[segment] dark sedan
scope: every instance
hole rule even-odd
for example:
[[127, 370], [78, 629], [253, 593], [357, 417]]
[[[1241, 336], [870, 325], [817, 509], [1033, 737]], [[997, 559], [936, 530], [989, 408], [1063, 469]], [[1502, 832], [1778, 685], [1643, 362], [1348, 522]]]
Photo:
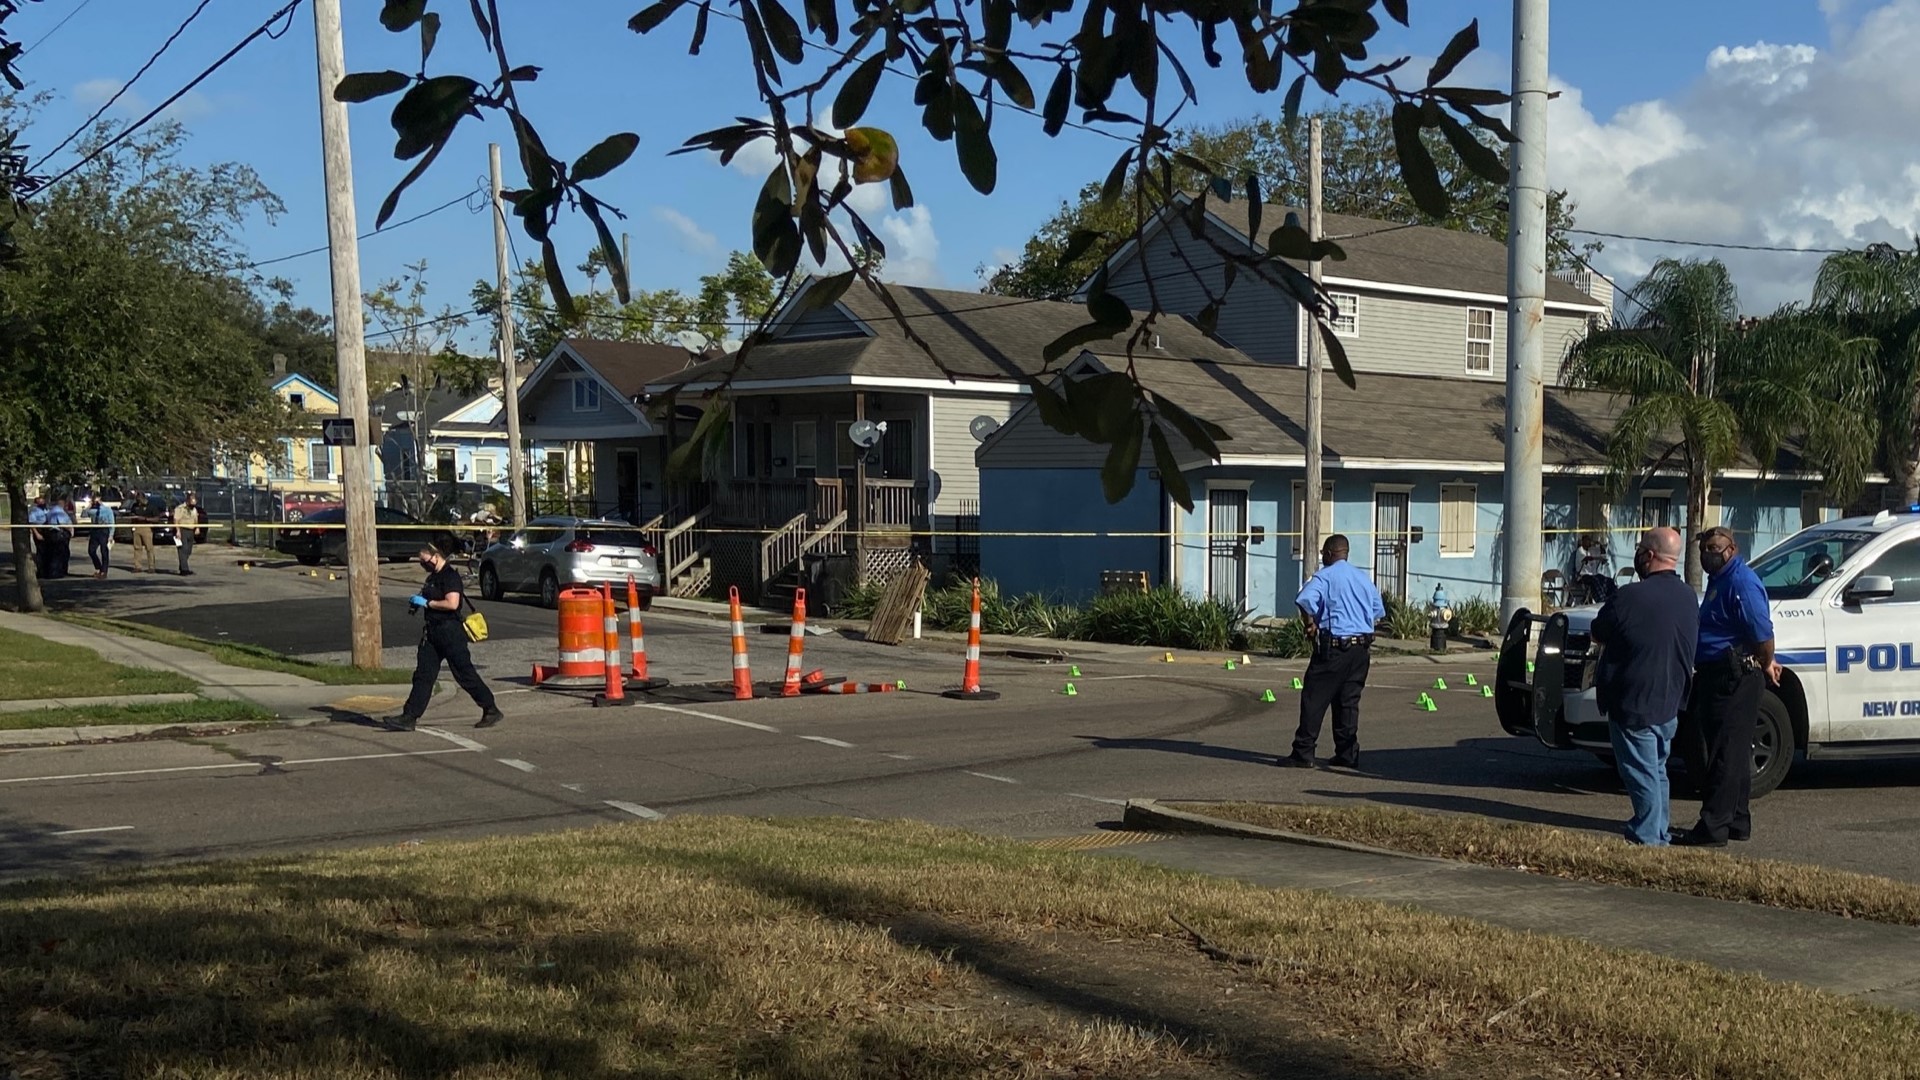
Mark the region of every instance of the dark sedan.
[[[324, 562], [345, 564], [346, 558], [345, 507], [331, 507], [308, 514], [298, 525], [278, 528], [274, 546], [277, 551], [294, 557], [304, 565], [314, 566]], [[433, 538], [433, 531], [411, 515], [392, 507], [376, 507], [376, 545], [378, 557], [383, 560], [404, 560], [414, 556], [422, 543]]]

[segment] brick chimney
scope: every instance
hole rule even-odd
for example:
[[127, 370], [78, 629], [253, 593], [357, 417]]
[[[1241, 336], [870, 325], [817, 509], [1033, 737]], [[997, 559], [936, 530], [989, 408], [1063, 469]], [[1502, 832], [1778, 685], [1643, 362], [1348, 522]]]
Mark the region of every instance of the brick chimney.
[[287, 373], [287, 360], [284, 354], [280, 353], [275, 353], [272, 357], [272, 362], [273, 374], [276, 380], [285, 377]]

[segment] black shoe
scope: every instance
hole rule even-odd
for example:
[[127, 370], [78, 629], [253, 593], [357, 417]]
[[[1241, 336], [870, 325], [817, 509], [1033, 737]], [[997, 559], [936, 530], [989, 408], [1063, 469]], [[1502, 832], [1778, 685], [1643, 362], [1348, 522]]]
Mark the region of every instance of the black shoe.
[[1291, 768], [1310, 769], [1315, 768], [1315, 761], [1310, 757], [1302, 757], [1298, 755], [1290, 755], [1276, 759], [1276, 765], [1285, 768]]
[[1670, 843], [1674, 846], [1691, 847], [1724, 848], [1728, 843], [1727, 838], [1717, 838], [1701, 830], [1696, 828], [1674, 833], [1670, 838]]
[[479, 720], [474, 726], [478, 728], [490, 728], [500, 723], [504, 718], [503, 713], [496, 708], [485, 710]]
[[1327, 762], [1327, 767], [1358, 770], [1359, 766], [1359, 760], [1357, 754], [1352, 756], [1336, 756]]
[[1735, 832], [1730, 830], [1728, 836], [1728, 840], [1735, 842], [1748, 842], [1751, 837], [1751, 832]]
[[380, 726], [385, 730], [397, 732], [410, 732], [416, 730], [416, 718], [402, 714], [397, 714], [380, 720]]

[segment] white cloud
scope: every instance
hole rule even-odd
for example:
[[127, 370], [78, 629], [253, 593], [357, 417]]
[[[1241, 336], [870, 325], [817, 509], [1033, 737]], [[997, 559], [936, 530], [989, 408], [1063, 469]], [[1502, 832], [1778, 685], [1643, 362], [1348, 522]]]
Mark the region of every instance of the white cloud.
[[[1850, 247], [1883, 240], [1909, 245], [1920, 230], [1920, 176], [1909, 135], [1920, 122], [1920, 0], [1823, 0], [1822, 10], [1833, 21], [1831, 48], [1764, 42], [1730, 43], [1711, 50], [1691, 86], [1665, 99], [1634, 103], [1601, 120], [1588, 111], [1578, 90], [1567, 86], [1550, 107], [1550, 181], [1576, 198], [1580, 226], [1609, 232], [1792, 247]], [[1745, 310], [1759, 312], [1808, 296], [1819, 256], [1687, 248], [1610, 240], [1597, 265], [1629, 284], [1661, 256], [1719, 257], [1733, 270]]]
[[[87, 80], [75, 85], [71, 93], [75, 104], [90, 111], [108, 102], [125, 85], [122, 81], [102, 78]], [[211, 100], [197, 91], [190, 91], [160, 112], [160, 118], [183, 122], [206, 116], [214, 110]], [[121, 95], [105, 115], [112, 119], [130, 121], [146, 114], [152, 107], [152, 103], [137, 91], [129, 91]]]
[[691, 253], [704, 254], [716, 252], [719, 248], [718, 239], [680, 211], [664, 206], [655, 206], [652, 211], [655, 218], [668, 226], [678, 237], [683, 248]]

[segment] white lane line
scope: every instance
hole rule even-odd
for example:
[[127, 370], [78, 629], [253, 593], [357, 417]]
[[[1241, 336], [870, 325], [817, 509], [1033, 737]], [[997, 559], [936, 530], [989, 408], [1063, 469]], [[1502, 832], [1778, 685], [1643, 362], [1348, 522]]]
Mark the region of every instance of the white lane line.
[[419, 731], [448, 741], [467, 750], [475, 752], [483, 752], [488, 748], [483, 744], [455, 733], [431, 727], [419, 727]]
[[515, 759], [496, 759], [502, 764], [521, 771], [530, 773], [538, 770], [536, 766], [523, 760]]
[[584, 792], [584, 784], [560, 784], [565, 789], [580, 793]]
[[883, 753], [882, 756], [897, 760], [906, 761], [916, 760], [914, 755], [899, 753]]
[[771, 726], [740, 719], [688, 709], [660, 704], [643, 704], [642, 708], [651, 709], [716, 721], [750, 729], [770, 733], [779, 733], [779, 729]]
[[663, 820], [665, 815], [660, 812], [639, 804], [615, 800], [604, 800], [605, 804], [635, 816], [648, 820]]
[[130, 825], [111, 826], [74, 829], [55, 831], [49, 834], [53, 836], [69, 836], [111, 832], [133, 830], [136, 826]]
[[1018, 780], [1008, 777], [971, 771], [969, 770], [963, 770], [966, 774], [980, 778], [1008, 784], [1019, 784]]
[[1127, 804], [1127, 800], [1121, 799], [1106, 798], [1074, 793], [1065, 793], [1068, 797], [1106, 804], [1123, 806]]
[[842, 748], [854, 748], [854, 744], [829, 737], [813, 735], [804, 735], [798, 737], [804, 740], [817, 742], [826, 745]]
[[471, 752], [464, 749], [453, 749], [387, 753], [306, 759], [238, 762], [204, 765], [109, 771], [92, 773], [0, 778], [0, 784], [110, 778], [145, 775], [156, 775], [229, 769], [256, 769], [297, 765], [449, 754]]

